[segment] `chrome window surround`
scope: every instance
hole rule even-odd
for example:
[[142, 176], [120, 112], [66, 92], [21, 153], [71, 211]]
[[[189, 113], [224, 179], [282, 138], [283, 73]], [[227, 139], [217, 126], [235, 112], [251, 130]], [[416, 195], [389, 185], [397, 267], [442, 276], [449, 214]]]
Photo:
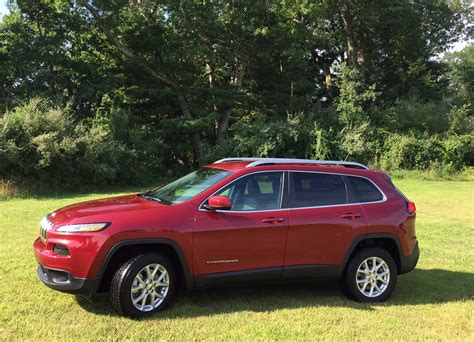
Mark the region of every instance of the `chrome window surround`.
[[308, 173], [315, 173], [324, 174], [337, 175], [349, 177], [357, 177], [365, 179], [372, 183], [381, 194], [382, 194], [383, 198], [377, 201], [363, 202], [355, 202], [342, 204], [328, 205], [318, 206], [302, 207], [288, 208], [288, 210], [303, 209], [319, 208], [332, 207], [346, 206], [360, 204], [358, 205], [367, 204], [373, 204], [385, 202], [387, 199], [386, 195], [375, 182], [368, 178], [363, 176], [351, 174], [334, 173], [328, 172], [310, 171], [298, 170], [289, 170], [289, 172]]
[[280, 208], [276, 209], [258, 210], [212, 210], [216, 212], [239, 213], [245, 213], [266, 212], [286, 210], [288, 208], [281, 208], [282, 204], [286, 180], [286, 174], [287, 170], [266, 170], [264, 171], [260, 171], [248, 173], [241, 176], [233, 180], [227, 184], [223, 186], [217, 190], [205, 199], [199, 206], [199, 211], [205, 211], [209, 212], [210, 210], [203, 207], [204, 203], [208, 201], [208, 199], [218, 193], [225, 188], [232, 185], [235, 182], [239, 180], [244, 177], [256, 174], [263, 173], [270, 173], [281, 172], [283, 181], [281, 182], [280, 189]]
[[[312, 209], [332, 207], [337, 207], [368, 204], [373, 204], [382, 203], [387, 200], [387, 196], [377, 184], [370, 179], [366, 177], [358, 175], [351, 174], [339, 173], [316, 171], [294, 170], [267, 170], [263, 171], [260, 171], [248, 173], [239, 177], [238, 178], [223, 186], [217, 190], [200, 203], [198, 211], [210, 211], [207, 209], [203, 208], [203, 204], [211, 197], [229, 185], [243, 177], [254, 174], [268, 172], [285, 172], [283, 173], [296, 172], [326, 174], [343, 176], [350, 177], [356, 177], [363, 178], [371, 182], [378, 190], [383, 196], [382, 200], [369, 202], [357, 202], [342, 204], [330, 205], [316, 206], [304, 207], [286, 208], [263, 210], [246, 211], [230, 210], [214, 210], [215, 212], [240, 213], [247, 213], [270, 212], [288, 210]], [[280, 202], [281, 204], [283, 197], [283, 191], [282, 196]], [[285, 182], [287, 177], [283, 177]]]

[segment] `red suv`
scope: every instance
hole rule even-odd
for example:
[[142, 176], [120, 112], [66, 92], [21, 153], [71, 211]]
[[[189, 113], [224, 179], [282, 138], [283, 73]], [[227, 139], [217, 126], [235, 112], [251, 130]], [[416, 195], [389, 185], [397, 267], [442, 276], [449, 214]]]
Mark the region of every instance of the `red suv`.
[[259, 158], [227, 158], [206, 166], [171, 183], [144, 193], [96, 200], [68, 206], [47, 215], [41, 222], [41, 236], [33, 243], [40, 280], [50, 288], [66, 292], [91, 295], [109, 290], [112, 305], [119, 313], [133, 317], [142, 317], [163, 309], [171, 302], [180, 283], [188, 289], [226, 284], [340, 278], [344, 294], [358, 301], [378, 302], [387, 299], [395, 288], [397, 275], [413, 270], [418, 260], [419, 252], [415, 231], [415, 205], [396, 189], [386, 173], [369, 169], [364, 165], [352, 162]]

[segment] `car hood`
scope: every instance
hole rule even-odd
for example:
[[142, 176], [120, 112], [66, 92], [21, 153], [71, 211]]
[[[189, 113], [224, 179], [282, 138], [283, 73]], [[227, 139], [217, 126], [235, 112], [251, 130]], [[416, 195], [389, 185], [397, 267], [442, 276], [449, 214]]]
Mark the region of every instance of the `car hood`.
[[65, 221], [69, 221], [75, 219], [79, 219], [84, 217], [97, 216], [122, 212], [140, 210], [159, 207], [160, 206], [164, 206], [158, 203], [146, 200], [134, 194], [134, 195], [119, 196], [78, 203], [64, 207], [52, 213], [48, 218], [54, 223], [61, 223]]

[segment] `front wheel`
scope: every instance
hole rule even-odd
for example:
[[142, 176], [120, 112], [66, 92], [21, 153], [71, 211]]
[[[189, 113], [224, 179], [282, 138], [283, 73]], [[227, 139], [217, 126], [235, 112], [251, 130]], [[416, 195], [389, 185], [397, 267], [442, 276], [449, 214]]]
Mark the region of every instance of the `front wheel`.
[[343, 281], [343, 287], [347, 296], [360, 302], [382, 302], [389, 298], [395, 288], [397, 279], [397, 267], [393, 258], [389, 252], [381, 248], [374, 247], [364, 249], [357, 253], [350, 262], [346, 270]]
[[174, 296], [176, 288], [176, 273], [174, 265], [170, 259], [162, 255], [153, 253], [149, 253], [140, 255], [126, 262], [115, 274], [112, 281], [110, 292], [110, 298], [112, 306], [119, 314], [125, 315], [131, 317], [145, 317], [162, 310], [170, 303]]

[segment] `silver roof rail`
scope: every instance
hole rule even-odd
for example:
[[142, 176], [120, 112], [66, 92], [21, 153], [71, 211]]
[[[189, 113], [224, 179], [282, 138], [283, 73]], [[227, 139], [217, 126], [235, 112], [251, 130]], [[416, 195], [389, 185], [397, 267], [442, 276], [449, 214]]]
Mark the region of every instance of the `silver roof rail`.
[[343, 161], [325, 160], [296, 159], [288, 158], [252, 158], [246, 157], [244, 158], [224, 158], [213, 163], [215, 164], [224, 162], [237, 161], [252, 161], [246, 166], [247, 168], [268, 164], [303, 164], [326, 165], [339, 165], [352, 168], [365, 169], [369, 169], [367, 166], [360, 163]]

